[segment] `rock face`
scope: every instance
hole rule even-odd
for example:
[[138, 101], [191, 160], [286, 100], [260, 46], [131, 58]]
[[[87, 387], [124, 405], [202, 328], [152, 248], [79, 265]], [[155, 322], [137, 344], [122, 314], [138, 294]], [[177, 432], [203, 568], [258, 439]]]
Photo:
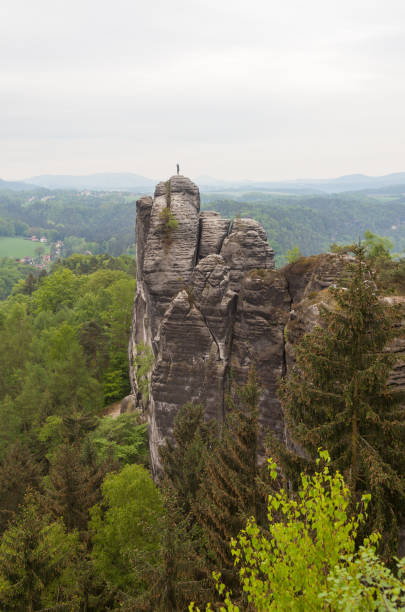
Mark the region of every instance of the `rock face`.
[[[274, 270], [274, 253], [268, 244], [266, 234], [260, 224], [252, 219], [235, 219], [233, 223], [214, 212], [200, 212], [199, 188], [186, 177], [174, 176], [168, 181], [157, 184], [154, 197], [141, 198], [137, 203], [136, 241], [137, 245], [137, 288], [134, 304], [132, 330], [129, 349], [132, 391], [138, 405], [142, 406], [148, 418], [152, 469], [156, 476], [160, 471], [158, 447], [171, 433], [175, 416], [180, 407], [188, 402], [203, 403], [207, 417], [223, 420], [226, 409], [224, 397], [231, 370], [239, 383], [245, 381], [252, 366], [256, 369], [263, 387], [259, 405], [259, 415], [263, 433], [268, 427], [282, 440], [284, 436], [284, 421], [276, 391], [278, 378], [286, 372], [290, 358], [290, 344], [317, 321], [317, 309], [311, 300], [312, 294], [320, 292], [334, 282], [341, 267], [341, 261], [335, 254], [303, 258], [281, 270]], [[146, 358], [150, 366], [145, 369]]]

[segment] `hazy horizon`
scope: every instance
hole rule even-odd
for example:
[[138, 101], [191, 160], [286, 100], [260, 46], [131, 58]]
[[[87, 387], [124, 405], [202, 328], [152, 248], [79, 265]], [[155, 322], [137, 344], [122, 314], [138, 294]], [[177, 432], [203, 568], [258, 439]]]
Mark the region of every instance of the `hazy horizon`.
[[405, 79], [405, 4], [403, 0], [369, 1], [292, 0], [282, 4], [274, 1], [254, 0], [248, 4], [239, 0], [173, 0], [169, 3], [157, 0], [151, 5], [125, 0], [72, 0], [67, 4], [47, 0], [3, 0], [0, 6], [0, 47], [3, 63], [0, 84], [0, 179], [21, 180], [44, 174], [82, 175], [106, 172], [130, 172], [153, 178], [171, 176], [178, 161], [183, 174], [196, 177], [203, 175], [230, 180], [279, 181], [302, 179], [326, 179], [358, 173], [375, 176], [404, 171], [405, 147]]
[[[243, 183], [256, 182], [287, 182], [324, 181], [332, 181], [340, 179], [360, 176], [368, 178], [381, 178], [392, 175], [401, 174], [405, 174], [405, 163], [404, 166], [404, 171], [390, 172], [383, 174], [351, 173], [344, 175], [326, 176], [328, 177], [311, 176], [295, 177], [284, 179], [270, 178], [264, 177], [253, 179], [245, 177], [239, 177], [233, 176], [225, 178], [221, 176], [216, 176], [201, 174], [197, 176], [193, 175], [187, 175], [180, 170], [180, 174], [187, 176], [193, 180], [209, 180], [229, 182], [232, 181]], [[148, 180], [159, 181], [166, 177], [146, 176], [138, 172], [127, 171], [123, 172], [96, 171], [89, 173], [60, 173], [62, 174], [45, 173], [38, 175], [33, 175], [29, 177], [24, 177], [18, 180], [27, 182], [31, 179], [47, 176], [54, 177], [72, 177], [85, 178], [89, 176], [120, 175], [136, 176], [144, 178]], [[177, 173], [171, 169], [166, 176], [172, 176]], [[0, 177], [4, 180], [15, 180], [17, 179], [4, 179], [4, 177]]]

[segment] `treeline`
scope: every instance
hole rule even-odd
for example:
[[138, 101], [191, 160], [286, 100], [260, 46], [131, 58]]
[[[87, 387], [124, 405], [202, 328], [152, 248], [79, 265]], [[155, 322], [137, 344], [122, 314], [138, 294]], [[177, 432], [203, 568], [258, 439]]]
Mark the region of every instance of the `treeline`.
[[18, 281], [26, 278], [31, 275], [35, 277], [39, 275], [39, 270], [33, 269], [33, 267], [16, 261], [8, 257], [2, 257], [0, 260], [0, 300], [6, 299], [10, 294], [14, 286]]
[[[96, 256], [90, 255], [73, 255], [63, 261], [62, 265], [77, 274], [88, 274], [99, 269], [120, 270], [125, 272], [135, 278], [135, 261], [133, 257], [125, 256], [114, 257], [104, 253], [104, 254]], [[26, 287], [34, 287], [37, 278], [45, 276], [46, 270], [39, 270], [30, 265], [24, 264], [7, 257], [4, 257], [0, 259], [0, 300], [4, 300], [9, 296], [17, 282], [24, 279], [28, 279]]]
[[49, 241], [64, 240], [67, 256], [75, 252], [84, 252], [88, 250], [95, 254], [106, 252], [114, 256], [119, 256], [133, 246], [133, 228], [127, 219], [135, 219], [135, 204], [137, 196], [111, 192], [99, 194], [95, 193], [84, 194], [73, 191], [44, 191], [22, 192], [0, 191], [0, 236], [29, 235], [46, 236]]
[[26, 223], [17, 219], [5, 218], [0, 218], [0, 236], [4, 236], [8, 237], [19, 236], [23, 235], [29, 230], [29, 225]]
[[243, 217], [252, 217], [261, 223], [266, 230], [269, 243], [275, 251], [277, 265], [281, 266], [287, 263], [285, 253], [296, 245], [304, 256], [328, 251], [330, 243], [348, 244], [357, 241], [367, 229], [384, 236], [388, 236], [393, 243], [394, 251], [401, 252], [405, 250], [405, 196], [399, 196], [388, 198], [383, 197], [378, 198], [365, 195], [345, 194], [326, 196], [280, 196], [256, 193], [242, 195], [234, 199], [203, 199], [203, 208], [219, 211], [224, 217], [231, 218], [239, 215]]

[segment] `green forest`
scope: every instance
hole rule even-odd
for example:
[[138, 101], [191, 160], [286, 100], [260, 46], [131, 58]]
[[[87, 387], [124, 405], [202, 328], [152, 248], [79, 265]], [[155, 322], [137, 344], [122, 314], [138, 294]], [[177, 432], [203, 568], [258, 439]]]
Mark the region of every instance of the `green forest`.
[[256, 192], [237, 194], [228, 194], [221, 198], [217, 194], [203, 195], [201, 208], [214, 210], [231, 219], [237, 216], [255, 218], [265, 228], [270, 246], [274, 249], [276, 265], [281, 266], [287, 263], [286, 252], [297, 246], [301, 254], [308, 255], [327, 252], [332, 243], [346, 244], [358, 241], [367, 229], [377, 234], [388, 237], [392, 242], [393, 250], [398, 253], [403, 252], [405, 248], [405, 199], [404, 195], [392, 196], [373, 196], [359, 192], [334, 195], [280, 195]]
[[[392, 242], [394, 251], [399, 253], [405, 250], [405, 197], [401, 194], [371, 194], [357, 192], [334, 195], [295, 195], [260, 192], [232, 192], [226, 193], [201, 194], [201, 209], [215, 210], [231, 220], [237, 216], [252, 217], [260, 222], [266, 230], [269, 242], [275, 252], [277, 266], [287, 263], [286, 251], [297, 246], [301, 254], [307, 255], [325, 252], [332, 243], [346, 244], [358, 240], [367, 229], [380, 235], [389, 237]], [[89, 252], [93, 254], [107, 253], [116, 256], [127, 253], [133, 254], [133, 228], [127, 221], [134, 218], [137, 195], [117, 192], [82, 192], [63, 190], [55, 191], [38, 189], [34, 191], [0, 191], [0, 236], [45, 235], [50, 243], [61, 239], [64, 244], [64, 256]]]
[[[351, 247], [354, 256], [339, 284], [329, 292], [334, 307], [321, 310], [322, 325], [307, 335], [297, 349], [297, 366], [282, 382], [279, 392], [290, 430], [305, 452], [297, 454], [268, 435], [265, 463], [257, 465], [259, 434], [257, 406], [261, 383], [253, 369], [246, 384], [231, 382], [227, 395], [227, 415], [223, 425], [205, 419], [203, 406], [187, 404], [177, 414], [172, 438], [161, 449], [162, 474], [157, 486], [149, 472], [146, 422], [140, 412], [110, 416], [114, 404], [129, 393], [127, 348], [135, 283], [135, 262], [130, 256], [74, 255], [54, 264], [51, 272], [19, 279], [0, 305], [0, 610], [81, 611], [112, 610], [143, 611], [217, 610], [235, 611], [294, 610], [397, 610], [405, 607], [405, 561], [396, 560], [399, 534], [405, 520], [405, 419], [400, 396], [389, 387], [389, 374], [398, 357], [384, 348], [398, 336], [402, 315], [396, 304], [381, 299], [384, 294], [402, 290], [404, 262], [393, 262], [383, 240], [369, 234], [363, 246]], [[150, 357], [142, 354], [138, 368], [150, 368]]]
[[13, 236], [30, 235], [45, 236], [50, 243], [61, 239], [65, 245], [64, 256], [76, 253], [84, 253], [89, 250], [93, 254], [107, 253], [117, 257], [133, 247], [133, 228], [127, 219], [135, 219], [135, 205], [137, 196], [133, 194], [124, 194], [116, 192], [81, 192], [64, 190], [52, 191], [36, 189], [32, 191], [14, 191], [6, 190], [0, 191], [0, 236]]

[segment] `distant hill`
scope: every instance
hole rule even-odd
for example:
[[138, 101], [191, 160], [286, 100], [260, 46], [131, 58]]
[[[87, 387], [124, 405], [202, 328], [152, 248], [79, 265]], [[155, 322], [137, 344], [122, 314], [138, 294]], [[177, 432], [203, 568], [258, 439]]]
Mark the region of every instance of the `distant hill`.
[[41, 187], [52, 189], [62, 189], [81, 190], [85, 189], [95, 191], [125, 191], [136, 192], [153, 189], [157, 181], [132, 173], [97, 173], [88, 175], [42, 175], [33, 177], [25, 180], [25, 182]]
[[322, 189], [329, 193], [336, 193], [349, 191], [353, 191], [382, 189], [393, 186], [397, 186], [405, 184], [405, 172], [401, 173], [396, 173], [380, 176], [370, 176], [359, 174], [348, 175], [336, 178], [337, 179], [324, 180], [306, 181], [308, 185], [313, 185], [320, 189]]
[[0, 179], [0, 190], [26, 191], [28, 191], [36, 188], [36, 186], [32, 184], [28, 184], [27, 182], [17, 181], [6, 181], [2, 179]]
[[[405, 172], [378, 176], [369, 176], [361, 174], [353, 174], [330, 179], [300, 179], [285, 181], [273, 181], [227, 180], [219, 179], [204, 175], [194, 178], [203, 193], [219, 193], [254, 192], [258, 191], [285, 194], [305, 195], [312, 194], [330, 194], [348, 192], [390, 193], [395, 194], [403, 193], [405, 182]], [[13, 182], [0, 180], [0, 189], [29, 190], [35, 187], [58, 190], [123, 191], [139, 193], [152, 193], [157, 181], [134, 173], [97, 173], [86, 175], [43, 175], [32, 177], [23, 181]]]
[[[201, 176], [196, 179], [197, 184], [205, 191], [238, 191], [242, 190], [257, 191], [270, 191], [274, 192], [298, 194], [319, 193], [337, 193], [357, 191], [380, 190], [387, 188], [399, 187], [405, 183], [405, 172], [403, 173], [395, 173], [376, 177], [359, 174], [347, 175], [332, 179], [301, 179], [286, 181], [241, 181], [221, 180], [206, 176]], [[395, 192], [399, 192], [396, 188]]]
[[398, 184], [394, 184], [382, 187], [370, 189], [366, 189], [355, 193], [361, 193], [363, 192], [369, 195], [374, 195], [372, 194], [379, 195], [383, 194], [386, 195], [405, 195], [405, 182]]

